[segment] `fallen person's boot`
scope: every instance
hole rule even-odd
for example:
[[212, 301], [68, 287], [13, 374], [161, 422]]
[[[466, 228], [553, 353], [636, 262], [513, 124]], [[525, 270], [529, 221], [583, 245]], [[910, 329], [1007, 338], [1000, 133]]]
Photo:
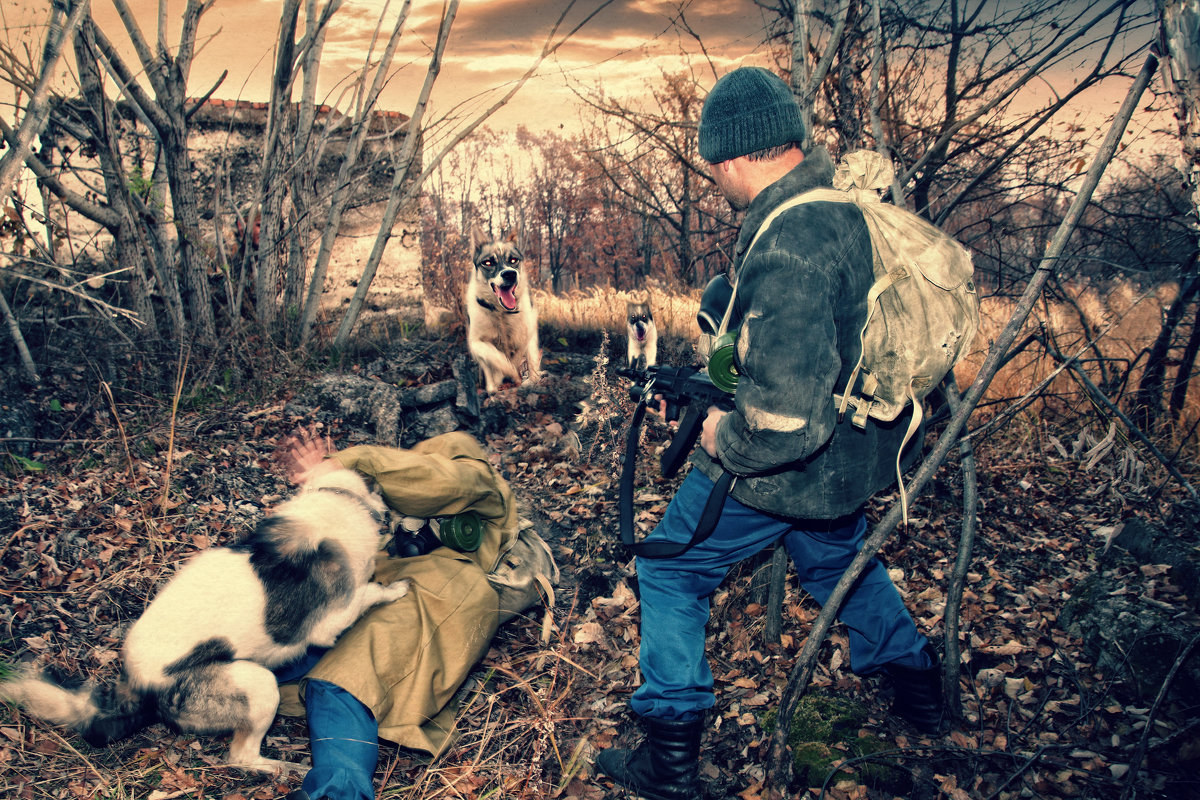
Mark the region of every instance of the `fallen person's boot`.
[[919, 731], [929, 735], [941, 735], [949, 728], [942, 691], [942, 671], [939, 658], [931, 646], [926, 645], [925, 650], [933, 665], [922, 669], [893, 664], [884, 665], [883, 672], [891, 679], [894, 695], [891, 712], [906, 721]]
[[700, 744], [703, 722], [702, 716], [692, 720], [669, 720], [646, 717], [642, 718], [647, 736], [635, 750], [613, 748], [599, 752], [595, 762], [599, 771], [648, 800], [700, 800], [701, 788], [698, 776]]

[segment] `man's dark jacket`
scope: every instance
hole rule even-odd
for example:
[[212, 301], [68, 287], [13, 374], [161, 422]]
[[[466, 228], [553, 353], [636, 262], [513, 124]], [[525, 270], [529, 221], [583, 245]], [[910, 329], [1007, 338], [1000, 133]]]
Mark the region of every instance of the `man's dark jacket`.
[[[759, 193], [748, 208], [737, 242], [734, 261], [737, 279], [734, 319], [740, 318], [735, 365], [739, 375], [735, 411], [722, 418], [715, 435], [719, 464], [698, 447], [691, 460], [714, 481], [724, 469], [738, 476], [730, 495], [745, 505], [765, 512], [797, 519], [828, 520], [856, 512], [873, 493], [895, 482], [897, 454], [910, 419], [910, 409], [889, 425], [870, 420], [864, 430], [852, 427], [849, 413], [839, 424], [833, 395], [842, 391], [861, 353], [860, 334], [867, 315], [867, 293], [873, 282], [871, 239], [861, 212], [852, 203], [818, 202], [805, 203], [780, 214], [747, 255], [746, 250], [766, 217], [783, 202], [810, 189], [831, 186], [834, 168], [827, 150], [815, 148], [789, 173]], [[910, 443], [905, 461], [911, 461], [919, 446]]]

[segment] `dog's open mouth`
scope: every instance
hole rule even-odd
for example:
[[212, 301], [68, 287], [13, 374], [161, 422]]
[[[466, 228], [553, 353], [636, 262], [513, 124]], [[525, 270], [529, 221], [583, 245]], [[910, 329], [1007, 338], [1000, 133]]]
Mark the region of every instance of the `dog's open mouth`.
[[493, 289], [494, 293], [504, 309], [509, 312], [517, 312], [518, 299], [514, 291], [516, 284], [511, 285], [493, 285]]

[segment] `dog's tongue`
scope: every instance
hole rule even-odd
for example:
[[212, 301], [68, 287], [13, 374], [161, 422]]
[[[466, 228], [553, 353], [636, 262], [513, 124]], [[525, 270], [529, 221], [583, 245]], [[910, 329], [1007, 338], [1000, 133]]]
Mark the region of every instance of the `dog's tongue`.
[[511, 311], [515, 310], [517, 306], [517, 299], [512, 287], [505, 287], [495, 286], [494, 292], [506, 310]]
[[640, 325], [636, 329], [636, 339], [639, 341], [644, 341], [646, 338], [646, 331]]

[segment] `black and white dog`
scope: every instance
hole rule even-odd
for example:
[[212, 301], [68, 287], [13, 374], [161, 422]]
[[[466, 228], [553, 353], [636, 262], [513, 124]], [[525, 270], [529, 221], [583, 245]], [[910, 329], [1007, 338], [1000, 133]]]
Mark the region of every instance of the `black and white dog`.
[[657, 331], [649, 303], [649, 295], [641, 302], [627, 301], [627, 367], [631, 369], [655, 366], [657, 362]]
[[272, 669], [300, 657], [310, 645], [328, 647], [371, 606], [400, 598], [408, 592], [407, 580], [385, 586], [371, 582], [375, 556], [386, 534], [384, 501], [353, 470], [337, 470], [310, 481], [239, 544], [205, 550], [189, 559], [165, 585], [128, 632], [123, 645], [124, 677], [115, 684], [67, 689], [35, 669], [27, 669], [0, 684], [0, 698], [17, 703], [34, 716], [78, 731], [89, 743], [100, 747], [160, 720], [181, 731], [200, 733], [234, 732], [227, 764], [256, 771], [303, 770], [301, 766], [261, 756], [261, 742], [275, 716], [280, 696]]
[[529, 382], [536, 382], [541, 377], [541, 353], [538, 341], [537, 318], [523, 266], [522, 246], [515, 234], [499, 239], [492, 239], [476, 224], [472, 229], [470, 238], [473, 266], [465, 294], [468, 350], [482, 370], [486, 392], [495, 393], [507, 378], [515, 384], [521, 384], [520, 367], [525, 365]]

